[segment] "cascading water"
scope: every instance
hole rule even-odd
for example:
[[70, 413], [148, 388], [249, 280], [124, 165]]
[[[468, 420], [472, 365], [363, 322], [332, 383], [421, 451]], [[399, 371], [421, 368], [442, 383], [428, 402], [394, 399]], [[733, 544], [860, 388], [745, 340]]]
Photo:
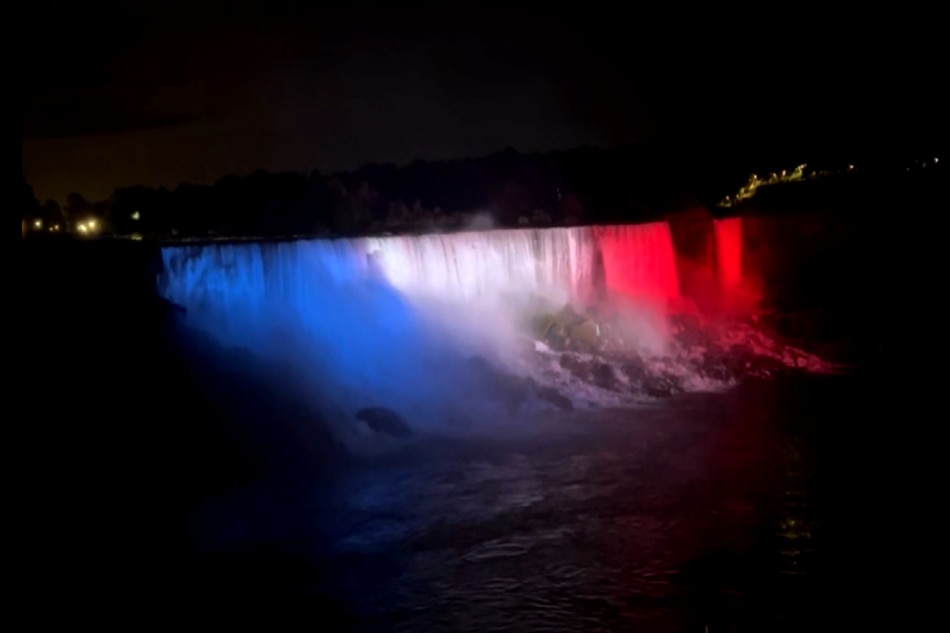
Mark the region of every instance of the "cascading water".
[[744, 257], [744, 232], [743, 219], [738, 217], [715, 220], [713, 226], [716, 260], [716, 272], [718, 280], [721, 307], [734, 314], [748, 316], [756, 311], [761, 302], [762, 294], [761, 279], [756, 275], [754, 270], [750, 270]]
[[368, 238], [357, 241], [357, 248], [374, 254], [384, 274], [394, 287], [410, 296], [432, 296], [453, 300], [489, 299], [514, 294], [531, 293], [564, 301], [586, 299], [593, 288], [594, 245], [589, 228], [535, 230], [526, 229], [446, 234], [434, 234], [411, 237]]
[[714, 220], [714, 229], [716, 249], [718, 278], [721, 287], [725, 292], [733, 291], [740, 287], [743, 281], [742, 271], [742, 245], [743, 241], [742, 218], [736, 217]]
[[[408, 414], [417, 423], [453, 415], [450, 409], [461, 407], [470, 413], [485, 399], [463, 377], [466, 357], [475, 354], [504, 364], [524, 340], [522, 328], [532, 310], [557, 310], [567, 302], [582, 309], [605, 297], [623, 307], [627, 324], [641, 319], [616, 337], [654, 341], [667, 338], [666, 328], [656, 326], [667, 305], [680, 294], [670, 226], [663, 222], [645, 225], [511, 230], [330, 240], [164, 247], [163, 291], [166, 298], [187, 308], [188, 322], [226, 347], [244, 347], [256, 356], [292, 367], [291, 376], [310, 393], [320, 409], [346, 418], [364, 406], [388, 406]], [[588, 353], [606, 350], [600, 326], [568, 315], [557, 318], [554, 326], [569, 343], [564, 353], [578, 353], [577, 341], [586, 340]], [[717, 243], [741, 244], [741, 224], [716, 225]], [[524, 369], [538, 379], [564, 372], [564, 359], [551, 355], [532, 361], [555, 366], [547, 373]], [[742, 260], [726, 249], [721, 274], [732, 284]], [[667, 353], [665, 340], [658, 345], [639, 345], [650, 355]], [[658, 364], [664, 376], [672, 375], [669, 364]], [[608, 379], [605, 393], [620, 384]], [[589, 374], [603, 377], [594, 366]], [[636, 370], [637, 382], [647, 380]]]
[[[509, 321], [514, 312], [531, 309], [530, 301], [541, 298], [552, 305], [587, 305], [605, 290], [640, 299], [665, 300], [679, 294], [670, 230], [665, 222], [650, 225], [508, 230], [431, 235], [267, 243], [166, 247], [163, 251], [165, 273], [163, 287], [167, 298], [186, 307], [197, 325], [227, 344], [266, 349], [272, 342], [273, 323], [336, 331], [335, 336], [353, 338], [336, 326], [352, 316], [361, 319], [342, 330], [358, 329], [376, 320], [392, 321], [395, 315], [379, 313], [369, 299], [385, 294], [393, 300], [440, 305], [441, 313], [453, 305], [482, 320], [502, 312]], [[377, 286], [374, 292], [367, 289], [370, 279]], [[357, 309], [357, 314], [347, 315], [347, 309]]]
[[597, 226], [593, 230], [603, 261], [606, 290], [611, 293], [653, 300], [669, 300], [679, 297], [679, 284], [670, 226], [664, 221], [641, 225]]
[[315, 240], [294, 242], [170, 247], [163, 249], [164, 268], [163, 287], [166, 298], [187, 308], [189, 323], [227, 347], [243, 347], [259, 357], [282, 365], [297, 382], [306, 384], [318, 406], [351, 409], [380, 401], [408, 408], [415, 404], [410, 400], [428, 398], [448, 388], [428, 376], [424, 355], [428, 341], [418, 316], [399, 293], [371, 267], [361, 240]]

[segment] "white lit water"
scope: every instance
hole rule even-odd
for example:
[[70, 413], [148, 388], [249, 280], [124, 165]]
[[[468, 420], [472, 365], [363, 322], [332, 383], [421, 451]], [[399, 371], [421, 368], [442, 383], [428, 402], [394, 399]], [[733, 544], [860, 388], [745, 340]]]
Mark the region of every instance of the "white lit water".
[[[775, 342], [748, 324], [713, 322], [683, 311], [663, 280], [669, 267], [629, 262], [649, 292], [609, 301], [619, 348], [593, 354], [553, 350], [517, 329], [526, 313], [570, 302], [583, 309], [601, 299], [609, 267], [621, 257], [607, 257], [590, 229], [552, 229], [346, 240], [165, 248], [164, 295], [188, 309], [187, 323], [257, 362], [270, 379], [292, 384], [295, 395], [313, 398], [320, 413], [349, 421], [361, 406], [380, 405], [397, 408], [420, 433], [412, 442], [343, 438], [354, 461], [325, 479], [262, 481], [211, 500], [194, 516], [196, 557], [189, 565], [187, 581], [197, 594], [301, 605], [298, 622], [334, 621], [340, 631], [817, 631], [842, 603], [823, 592], [829, 573], [828, 525], [840, 520], [815, 491], [842, 469], [815, 470], [816, 433], [837, 432], [864, 386], [840, 393], [820, 381], [842, 377], [782, 377], [782, 367], [820, 374], [830, 368], [816, 357]], [[563, 412], [536, 398], [511, 416], [464, 373], [472, 353], [569, 396], [575, 410]], [[646, 229], [633, 243], [667, 261], [669, 231]], [[636, 358], [649, 381], [676, 386], [674, 394], [661, 400], [625, 368]], [[608, 365], [616, 381], [609, 389], [574, 368]], [[740, 385], [743, 377], [771, 375], [777, 380]], [[848, 583], [861, 584], [860, 573], [845, 574]], [[263, 407], [249, 415], [277, 416]]]
[[[663, 393], [718, 390], [732, 385], [744, 375], [773, 373], [778, 365], [821, 371], [828, 368], [818, 359], [771, 341], [747, 325], [704, 323], [701, 318], [674, 318], [681, 307], [670, 229], [665, 222], [634, 226], [525, 229], [353, 239], [172, 246], [164, 248], [163, 292], [168, 299], [187, 308], [187, 323], [229, 348], [242, 349], [285, 370], [286, 379], [309, 396], [322, 417], [342, 421], [344, 430], [358, 408], [381, 405], [399, 411], [418, 429], [439, 430], [464, 426], [466, 418], [497, 419], [512, 413], [505, 406], [505, 387], [492, 391], [471, 374], [467, 359], [476, 354], [508, 373], [558, 391], [577, 409], [635, 405]], [[597, 354], [554, 350], [530, 337], [522, 326], [532, 315], [568, 304], [583, 310], [609, 306], [612, 349]], [[723, 358], [732, 346], [750, 358], [767, 358], [772, 362], [761, 367], [745, 358], [733, 359], [729, 368], [708, 356], [714, 347]], [[528, 397], [519, 400], [517, 413], [557, 408], [530, 388]]]

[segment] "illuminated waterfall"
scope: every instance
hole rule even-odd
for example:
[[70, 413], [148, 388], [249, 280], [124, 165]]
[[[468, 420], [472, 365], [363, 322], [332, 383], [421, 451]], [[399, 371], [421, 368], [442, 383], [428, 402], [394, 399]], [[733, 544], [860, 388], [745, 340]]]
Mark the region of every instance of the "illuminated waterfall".
[[603, 259], [605, 285], [608, 292], [656, 299], [673, 299], [679, 296], [679, 284], [672, 238], [669, 226], [665, 221], [641, 225], [625, 225], [597, 227], [593, 229], [599, 251]]
[[742, 268], [742, 245], [743, 241], [742, 218], [736, 217], [714, 220], [714, 233], [715, 237], [717, 269], [720, 286], [725, 291], [735, 290], [740, 287], [743, 281]]
[[468, 300], [527, 293], [567, 300], [585, 300], [594, 285], [593, 252], [595, 247], [589, 228], [563, 229], [523, 229], [400, 237], [368, 238], [354, 241], [353, 247], [375, 255], [383, 273], [394, 287], [410, 296], [424, 295], [450, 299]]
[[241, 347], [277, 363], [291, 366], [294, 380], [312, 390], [323, 407], [330, 400], [343, 417], [366, 405], [393, 406], [420, 419], [424, 411], [456, 405], [473, 395], [456, 377], [460, 370], [447, 359], [474, 353], [487, 357], [511, 354], [518, 321], [533, 298], [545, 299], [555, 309], [568, 301], [581, 305], [610, 293], [663, 299], [677, 296], [678, 286], [669, 227], [665, 222], [636, 226], [529, 229], [331, 240], [166, 246], [162, 251], [164, 270], [160, 286], [166, 298], [187, 308], [187, 323], [228, 347]]
[[[665, 222], [644, 225], [512, 230], [330, 240], [164, 247], [163, 254], [165, 271], [163, 287], [167, 298], [195, 311], [241, 303], [247, 308], [233, 318], [256, 319], [262, 302], [279, 302], [299, 310], [310, 302], [325, 303], [331, 298], [318, 292], [352, 290], [351, 286], [378, 273], [390, 285], [406, 297], [436, 297], [448, 300], [467, 301], [530, 294], [583, 303], [593, 298], [601, 285], [609, 292], [667, 298], [678, 296], [677, 272], [669, 226]], [[602, 271], [598, 274], [598, 261], [602, 262]]]

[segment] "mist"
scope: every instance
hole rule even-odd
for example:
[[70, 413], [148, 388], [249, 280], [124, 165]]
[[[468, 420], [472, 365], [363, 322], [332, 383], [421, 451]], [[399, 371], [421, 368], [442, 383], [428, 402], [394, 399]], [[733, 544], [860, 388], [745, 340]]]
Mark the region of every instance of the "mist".
[[[731, 384], [733, 373], [762, 365], [737, 361], [731, 347], [751, 340], [747, 331], [721, 331], [719, 343], [706, 334], [672, 327], [671, 316], [683, 306], [669, 225], [657, 222], [647, 225], [502, 230], [348, 239], [164, 247], [163, 296], [187, 309], [186, 324], [226, 349], [245, 351], [228, 362], [253, 361], [284, 400], [309, 410], [314, 424], [326, 425], [340, 442], [354, 449], [377, 440], [355, 416], [366, 407], [381, 407], [398, 413], [417, 434], [448, 435], [516, 430], [539, 413], [582, 407], [631, 405], [646, 396]], [[799, 361], [774, 345], [754, 339], [756, 350], [784, 363]]]
[[521, 384], [508, 385], [495, 369], [515, 367], [520, 351], [534, 346], [523, 327], [532, 313], [559, 309], [592, 285], [592, 270], [586, 231], [536, 231], [519, 230], [346, 240], [171, 247], [164, 249], [163, 295], [187, 309], [186, 323], [228, 349], [243, 349], [256, 360], [266, 363], [271, 381], [279, 381], [283, 392], [302, 402], [344, 442], [359, 442], [360, 426], [353, 417], [363, 407], [387, 407], [405, 417], [415, 430], [431, 433], [466, 433], [486, 424], [510, 424], [533, 403]]

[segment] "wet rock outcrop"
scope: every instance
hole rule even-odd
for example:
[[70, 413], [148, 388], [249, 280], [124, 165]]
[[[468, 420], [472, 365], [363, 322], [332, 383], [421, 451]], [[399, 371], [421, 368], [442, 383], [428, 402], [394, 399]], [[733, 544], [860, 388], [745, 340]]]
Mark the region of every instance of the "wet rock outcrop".
[[530, 332], [538, 340], [544, 341], [551, 349], [562, 351], [570, 350], [591, 353], [599, 351], [604, 348], [604, 340], [601, 336], [600, 325], [592, 318], [579, 312], [571, 304], [566, 304], [560, 311], [537, 314], [530, 322]]
[[784, 373], [800, 371], [827, 371], [831, 367], [814, 356], [771, 339], [752, 323], [707, 319], [697, 313], [677, 313], [667, 317], [661, 346], [642, 346], [638, 342], [642, 332], [621, 314], [593, 307], [584, 312], [569, 304], [559, 309], [541, 309], [529, 320], [526, 333], [530, 340], [523, 345], [519, 355], [526, 367], [539, 367], [540, 383], [557, 385], [557, 393], [593, 389], [603, 397], [630, 398], [662, 398], [686, 391], [730, 385], [749, 378], [769, 378]]
[[493, 364], [480, 356], [472, 356], [468, 361], [469, 378], [476, 393], [483, 393], [491, 400], [501, 403], [509, 414], [516, 414], [533, 399], [545, 402], [561, 410], [570, 410], [574, 408], [571, 400], [554, 387], [540, 384], [530, 376], [520, 376]]

